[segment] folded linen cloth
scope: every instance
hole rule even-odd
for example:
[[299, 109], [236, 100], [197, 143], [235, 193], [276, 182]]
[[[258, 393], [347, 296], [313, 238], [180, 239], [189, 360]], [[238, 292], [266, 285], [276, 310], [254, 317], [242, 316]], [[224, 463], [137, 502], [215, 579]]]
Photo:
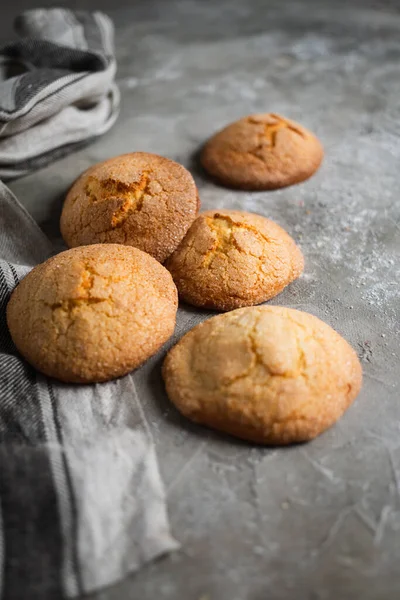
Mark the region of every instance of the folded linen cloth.
[[4, 179], [18, 177], [43, 166], [107, 131], [113, 124], [118, 116], [120, 95], [114, 80], [116, 69], [113, 45], [114, 30], [111, 20], [101, 12], [70, 11], [65, 8], [28, 10], [16, 19], [15, 28], [21, 39], [0, 48], [0, 177]]
[[4, 600], [51, 600], [78, 596], [114, 582], [153, 558], [178, 547], [169, 530], [165, 496], [153, 444], [136, 391], [133, 374], [109, 383], [83, 386], [62, 384], [38, 374], [18, 355], [7, 329], [5, 309], [12, 290], [21, 278], [37, 263], [46, 259], [52, 252], [50, 244], [36, 224], [4, 184], [0, 183], [0, 354], [0, 597]]

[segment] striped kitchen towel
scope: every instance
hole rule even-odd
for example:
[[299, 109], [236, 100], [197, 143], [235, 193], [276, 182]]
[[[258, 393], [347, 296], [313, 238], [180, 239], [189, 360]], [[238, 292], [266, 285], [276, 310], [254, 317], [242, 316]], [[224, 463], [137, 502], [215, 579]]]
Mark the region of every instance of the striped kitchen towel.
[[5, 309], [12, 290], [34, 265], [46, 259], [52, 252], [49, 242], [32, 219], [4, 184], [0, 183], [0, 354], [0, 597], [4, 600], [51, 600], [74, 597], [113, 583], [158, 555], [177, 548], [177, 542], [171, 537], [166, 509], [166, 501], [153, 444], [136, 390], [133, 374], [109, 383], [83, 386], [62, 384], [40, 375], [20, 357], [14, 346], [7, 329]]
[[43, 166], [72, 151], [86, 142], [106, 132], [117, 119], [119, 108], [119, 92], [114, 80], [116, 67], [113, 44], [114, 31], [112, 21], [101, 12], [70, 11], [65, 8], [28, 10], [16, 19], [15, 28], [21, 39], [0, 48], [0, 178], [4, 179], [18, 177]]

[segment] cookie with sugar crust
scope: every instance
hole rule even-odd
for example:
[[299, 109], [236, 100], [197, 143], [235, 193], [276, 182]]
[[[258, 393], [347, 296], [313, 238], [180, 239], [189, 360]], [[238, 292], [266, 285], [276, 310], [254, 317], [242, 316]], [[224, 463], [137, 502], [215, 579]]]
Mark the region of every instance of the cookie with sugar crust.
[[126, 374], [139, 366], [159, 349], [174, 332], [177, 308], [177, 291], [169, 272], [151, 256], [133, 247], [113, 244], [101, 244], [74, 248], [61, 253], [34, 268], [19, 284], [13, 292], [7, 307], [7, 321], [11, 336], [18, 350], [32, 366], [49, 376], [66, 382], [85, 383], [106, 381]]
[[222, 184], [229, 187], [250, 190], [270, 190], [285, 187], [305, 180], [312, 176], [319, 167], [323, 158], [323, 147], [315, 135], [300, 124], [274, 113], [250, 115], [230, 124], [210, 138], [202, 150], [201, 161], [205, 170]]

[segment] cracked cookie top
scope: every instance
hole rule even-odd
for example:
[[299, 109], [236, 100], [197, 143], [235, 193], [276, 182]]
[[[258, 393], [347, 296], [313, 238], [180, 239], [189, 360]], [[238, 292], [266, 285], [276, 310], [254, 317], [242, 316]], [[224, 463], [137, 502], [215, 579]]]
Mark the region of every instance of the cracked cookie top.
[[60, 224], [61, 232], [66, 243], [70, 247], [98, 243], [119, 243], [134, 246], [150, 254], [160, 262], [164, 261], [175, 249], [196, 217], [199, 207], [199, 201], [196, 186], [190, 173], [178, 163], [154, 154], [137, 152], [116, 157], [95, 165], [82, 174], [69, 191], [64, 204]]
[[193, 328], [169, 352], [163, 364], [163, 374], [169, 398], [184, 415], [197, 422], [256, 443], [280, 445], [310, 440], [335, 423], [350, 405], [361, 389], [362, 371], [356, 353], [344, 339], [328, 325], [312, 315], [301, 311], [275, 306], [265, 306], [239, 309], [210, 319]]
[[135, 248], [113, 244], [99, 244], [72, 249], [58, 254], [32, 270], [13, 292], [7, 308], [7, 320], [12, 338], [18, 350], [35, 368], [49, 376], [68, 382], [88, 382], [105, 381], [123, 375], [136, 368], [159, 349], [174, 331], [177, 306], [177, 292], [169, 272], [149, 255]]
[[310, 177], [319, 167], [323, 157], [323, 148], [318, 139], [308, 130], [295, 122], [273, 113], [250, 115], [233, 123], [214, 135], [206, 144], [202, 152], [201, 159], [203, 166], [209, 173], [223, 184], [235, 188], [254, 190], [276, 189], [300, 182]]
[[245, 212], [224, 209], [204, 212], [200, 214], [177, 249], [165, 263], [177, 286], [181, 299], [196, 306], [221, 310], [231, 310], [235, 308], [261, 303], [277, 295], [287, 285], [301, 274], [304, 262], [302, 254], [291, 237], [279, 225], [259, 215]]

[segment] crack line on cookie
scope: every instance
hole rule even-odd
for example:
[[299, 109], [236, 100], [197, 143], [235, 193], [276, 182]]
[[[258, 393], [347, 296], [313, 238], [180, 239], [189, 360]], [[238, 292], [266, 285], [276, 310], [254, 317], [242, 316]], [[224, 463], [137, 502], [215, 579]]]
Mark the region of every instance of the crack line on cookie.
[[144, 171], [141, 176], [139, 183], [134, 185], [131, 189], [124, 194], [125, 198], [124, 202], [113, 214], [111, 221], [111, 227], [114, 229], [123, 225], [123, 224], [127, 219], [130, 213], [134, 212], [139, 212], [142, 208], [144, 200], [146, 194], [149, 194], [149, 187], [150, 183], [149, 176], [149, 171]]
[[164, 190], [160, 183], [150, 179], [151, 170], [147, 169], [142, 172], [139, 181], [127, 184], [112, 178], [100, 180], [94, 177], [90, 177], [84, 189], [84, 192], [89, 202], [96, 205], [102, 201], [117, 200], [122, 201], [122, 204], [113, 212], [110, 225], [113, 230], [122, 226], [132, 212], [139, 212], [142, 210], [145, 197], [153, 195], [150, 189], [151, 184], [157, 184], [162, 192]]
[[257, 146], [252, 150], [247, 153], [264, 162], [263, 157], [259, 154], [266, 148], [275, 148], [276, 146], [278, 133], [284, 129], [287, 129], [305, 139], [305, 135], [301, 130], [281, 116], [272, 113], [269, 115], [277, 121], [274, 123], [266, 123], [251, 117], [247, 120], [250, 124], [263, 125], [263, 131], [257, 135], [259, 141]]
[[[269, 244], [274, 243], [271, 239], [267, 237], [250, 225], [243, 223], [235, 223], [230, 217], [216, 213], [211, 217], [207, 217], [207, 223], [211, 231], [215, 233], [216, 238], [212, 248], [206, 252], [203, 258], [203, 266], [210, 269], [215, 256], [219, 253], [228, 256], [229, 249], [236, 248], [238, 252], [255, 256], [253, 253], [244, 251], [240, 246], [234, 236], [235, 232], [242, 229], [250, 231], [256, 238], [262, 238], [262, 240]], [[262, 261], [263, 256], [255, 257]]]

